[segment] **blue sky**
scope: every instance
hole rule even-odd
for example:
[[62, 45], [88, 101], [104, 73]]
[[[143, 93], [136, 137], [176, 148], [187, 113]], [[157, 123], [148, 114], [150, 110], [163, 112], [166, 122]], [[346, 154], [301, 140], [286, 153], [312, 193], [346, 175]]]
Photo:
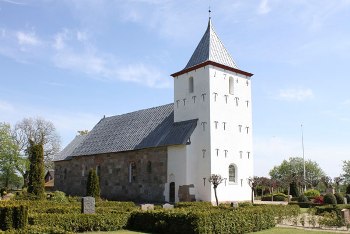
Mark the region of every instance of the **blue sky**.
[[342, 160], [350, 160], [350, 83], [348, 70], [350, 55], [350, 0], [329, 1], [323, 0], [219, 0], [59, 0], [0, 0], [0, 121], [14, 124], [25, 117], [42, 117], [53, 122], [61, 136], [63, 147], [73, 139], [78, 130], [91, 129], [104, 115], [110, 116], [169, 103], [173, 101], [173, 91], [171, 74], [184, 68], [206, 28], [208, 19], [208, 4], [212, 5], [212, 20], [217, 33], [241, 69], [253, 73], [253, 110], [255, 175], [266, 176], [271, 168], [287, 158], [302, 155], [301, 138], [301, 123], [304, 130], [305, 158], [316, 161], [333, 178], [341, 173]]

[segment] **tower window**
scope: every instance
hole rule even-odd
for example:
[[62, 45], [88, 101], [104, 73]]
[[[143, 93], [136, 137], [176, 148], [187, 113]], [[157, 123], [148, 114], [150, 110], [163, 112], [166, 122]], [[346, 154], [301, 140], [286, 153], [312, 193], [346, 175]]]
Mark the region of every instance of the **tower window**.
[[152, 165], [151, 161], [148, 161], [147, 164], [147, 171], [148, 173], [152, 173]]
[[229, 77], [229, 94], [233, 95], [234, 93], [234, 81], [233, 77]]
[[230, 164], [229, 167], [229, 182], [234, 183], [238, 182], [237, 181], [237, 169], [235, 165], [234, 164]]
[[189, 92], [192, 93], [194, 92], [194, 82], [193, 77], [190, 77], [189, 80]]

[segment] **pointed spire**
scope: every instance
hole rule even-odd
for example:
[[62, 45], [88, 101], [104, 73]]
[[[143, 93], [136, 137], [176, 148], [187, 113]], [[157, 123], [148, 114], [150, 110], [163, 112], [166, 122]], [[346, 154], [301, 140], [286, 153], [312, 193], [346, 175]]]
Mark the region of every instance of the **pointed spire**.
[[[209, 20], [208, 25], [206, 31], [203, 36], [194, 52], [189, 61], [184, 69], [186, 69], [200, 64], [207, 61], [211, 61], [233, 68], [238, 68], [236, 64], [219, 38], [215, 31], [211, 21], [211, 17], [209, 15]], [[211, 12], [209, 8], [209, 14]]]

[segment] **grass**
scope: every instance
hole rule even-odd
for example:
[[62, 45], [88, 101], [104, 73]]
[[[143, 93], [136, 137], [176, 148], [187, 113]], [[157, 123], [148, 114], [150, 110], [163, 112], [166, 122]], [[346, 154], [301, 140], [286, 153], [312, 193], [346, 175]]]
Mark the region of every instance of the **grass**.
[[251, 233], [252, 234], [331, 234], [335, 232], [318, 231], [314, 230], [307, 230], [292, 228], [282, 228], [276, 227], [278, 228], [274, 228], [257, 232]]

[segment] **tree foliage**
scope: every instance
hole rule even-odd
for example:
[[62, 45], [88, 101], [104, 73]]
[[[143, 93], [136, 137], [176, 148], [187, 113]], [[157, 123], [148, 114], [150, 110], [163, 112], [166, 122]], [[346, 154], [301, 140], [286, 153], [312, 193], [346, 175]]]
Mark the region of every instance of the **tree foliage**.
[[36, 144], [33, 140], [29, 140], [30, 145], [28, 149], [28, 152], [30, 164], [29, 175], [28, 192], [34, 195], [38, 198], [43, 198], [45, 193], [44, 186], [44, 155], [43, 144]]
[[19, 148], [13, 135], [11, 131], [10, 125], [5, 123], [0, 123], [0, 187], [11, 188], [17, 188], [21, 186], [21, 181], [17, 174], [17, 169], [16, 169], [20, 162], [19, 152]]
[[345, 160], [344, 162], [343, 160], [343, 164], [342, 168], [343, 172], [342, 177], [343, 177], [345, 182], [348, 184], [350, 184], [350, 160]]
[[100, 188], [98, 174], [97, 176], [96, 170], [92, 169], [89, 172], [87, 183], [87, 191], [86, 195], [89, 196], [96, 197], [94, 198], [99, 198], [100, 196]]
[[275, 179], [287, 188], [292, 182], [296, 182], [299, 186], [306, 184], [307, 187], [311, 188], [315, 188], [325, 174], [323, 170], [319, 166], [316, 162], [309, 160], [305, 161], [305, 170], [306, 178], [304, 182], [303, 158], [297, 157], [291, 157], [288, 161], [284, 160], [279, 166], [275, 166], [269, 173], [272, 179]]

